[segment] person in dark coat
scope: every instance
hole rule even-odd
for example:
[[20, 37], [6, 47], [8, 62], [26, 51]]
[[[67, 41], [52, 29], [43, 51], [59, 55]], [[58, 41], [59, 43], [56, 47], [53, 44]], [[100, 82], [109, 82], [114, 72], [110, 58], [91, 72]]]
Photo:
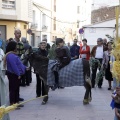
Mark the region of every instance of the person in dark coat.
[[59, 87], [62, 88], [64, 87], [60, 86], [59, 85], [59, 81], [58, 68], [60, 70], [61, 69], [70, 63], [71, 59], [70, 52], [67, 46], [64, 46], [64, 40], [61, 38], [57, 38], [56, 41], [56, 47], [55, 51], [56, 55], [56, 60], [59, 62], [55, 65], [57, 65], [57, 69], [56, 71], [53, 67], [53, 71], [55, 76], [55, 84], [52, 88], [52, 90], [54, 90]]
[[[45, 95], [45, 91], [43, 90], [45, 90], [44, 86], [44, 82], [40, 79], [39, 74], [36, 74], [36, 81], [37, 79], [36, 83], [37, 81], [36, 86], [36, 97], [40, 97], [41, 95], [44, 96]], [[46, 45], [47, 45], [45, 41], [42, 41], [39, 46], [38, 51], [36, 53], [39, 55], [47, 57], [48, 53], [46, 49]]]
[[43, 39], [42, 41], [44, 41], [48, 44], [46, 46], [47, 53], [48, 52], [50, 48], [50, 44], [48, 43], [47, 42], [47, 39]]
[[25, 85], [29, 86], [31, 82], [32, 77], [31, 76], [31, 69], [29, 61], [29, 58], [27, 54], [29, 54], [28, 51], [29, 53], [32, 49], [32, 48], [27, 41], [25, 37], [22, 37], [21, 41], [23, 44], [25, 52], [22, 57], [24, 57], [22, 59], [24, 60], [22, 60], [24, 65], [28, 67], [29, 67], [29, 71], [28, 69], [25, 73], [26, 74], [22, 76], [21, 81], [21, 86], [27, 86]]
[[77, 45], [77, 41], [78, 43], [77, 39], [74, 39], [74, 44], [70, 47], [71, 59], [74, 60], [79, 58], [79, 54], [80, 46]]

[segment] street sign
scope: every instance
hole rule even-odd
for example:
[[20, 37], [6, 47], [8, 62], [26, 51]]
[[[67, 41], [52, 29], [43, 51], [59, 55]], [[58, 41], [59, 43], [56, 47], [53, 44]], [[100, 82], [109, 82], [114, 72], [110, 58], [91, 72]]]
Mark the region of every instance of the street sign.
[[80, 29], [79, 30], [79, 34], [83, 34], [84, 33], [84, 29], [82, 28]]
[[28, 28], [27, 33], [31, 35], [32, 34], [32, 30], [30, 28], [29, 30]]

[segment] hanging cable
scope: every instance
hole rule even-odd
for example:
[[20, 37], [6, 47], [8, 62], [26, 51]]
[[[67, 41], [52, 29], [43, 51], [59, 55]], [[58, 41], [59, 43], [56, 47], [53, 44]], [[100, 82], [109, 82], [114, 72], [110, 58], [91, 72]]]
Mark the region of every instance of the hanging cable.
[[[49, 16], [42, 11], [39, 7], [39, 6], [34, 3], [33, 2], [34, 6], [35, 6], [44, 14], [49, 18], [55, 21], [62, 23], [73, 24], [77, 24], [77, 22], [72, 22], [74, 23], [70, 22], [67, 22], [59, 20], [57, 20]], [[84, 22], [88, 20], [86, 19], [87, 20], [79, 21], [80, 22]]]

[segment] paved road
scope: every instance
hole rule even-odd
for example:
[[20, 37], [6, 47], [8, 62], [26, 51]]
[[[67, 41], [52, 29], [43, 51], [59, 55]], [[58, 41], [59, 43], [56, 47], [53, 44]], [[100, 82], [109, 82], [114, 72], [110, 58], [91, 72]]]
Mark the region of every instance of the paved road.
[[[111, 95], [112, 91], [108, 91], [107, 88], [107, 82], [105, 81], [102, 89], [97, 89], [99, 88], [93, 89], [92, 88], [93, 99], [91, 103], [87, 105], [83, 105], [82, 101], [84, 96], [84, 91], [85, 91], [84, 87], [72, 87], [63, 89], [55, 90], [57, 91], [52, 91], [50, 90], [49, 96], [49, 100], [47, 104], [45, 105], [41, 105], [41, 99], [38, 99], [34, 101], [28, 103], [24, 105], [24, 107], [19, 110], [16, 110], [10, 113], [10, 116], [11, 120], [113, 120], [114, 116], [114, 112], [109, 105], [111, 100]], [[21, 87], [21, 97], [22, 97], [26, 100], [37, 97], [36, 96], [35, 91], [36, 82], [35, 77], [35, 75], [33, 75], [33, 80], [30, 86], [25, 87]]]

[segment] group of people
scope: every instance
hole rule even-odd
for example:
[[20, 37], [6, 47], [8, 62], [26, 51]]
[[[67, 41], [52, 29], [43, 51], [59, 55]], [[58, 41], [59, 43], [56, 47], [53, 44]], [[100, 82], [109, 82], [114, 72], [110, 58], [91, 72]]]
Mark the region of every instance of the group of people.
[[[32, 79], [31, 72], [31, 68], [30, 63], [25, 61], [26, 59], [24, 55], [28, 53], [27, 52], [31, 50], [31, 46], [28, 43], [25, 37], [23, 37], [20, 41], [21, 35], [21, 31], [18, 29], [17, 28], [14, 32], [15, 38], [10, 38], [9, 41], [5, 42], [7, 41], [0, 39], [1, 46], [0, 47], [0, 80], [2, 84], [0, 84], [0, 88], [2, 89], [0, 93], [0, 105], [5, 105], [6, 103], [5, 99], [7, 92], [5, 92], [7, 89], [6, 90], [5, 75], [7, 76], [9, 83], [8, 81], [9, 87], [9, 104], [11, 105], [19, 102], [25, 100], [22, 98], [20, 98], [20, 86], [30, 85]], [[15, 109], [21, 109], [19, 108], [24, 106], [25, 105], [21, 105]]]
[[[77, 44], [77, 39], [74, 40], [74, 44], [70, 47], [71, 58], [72, 60], [76, 59], [81, 58], [88, 60], [92, 59], [91, 58], [95, 60], [91, 62], [93, 62], [91, 68], [92, 71], [91, 76], [92, 88], [94, 88], [96, 83], [96, 75], [98, 68], [99, 70], [104, 68], [105, 72], [105, 79], [108, 80], [108, 86], [109, 84], [108, 90], [111, 90], [112, 84], [111, 86], [111, 81], [113, 81], [113, 78], [111, 72], [111, 68], [109, 62], [110, 61], [114, 62], [113, 61], [115, 60], [114, 55], [113, 57], [111, 53], [112, 49], [112, 44], [114, 43], [110, 42], [106, 42], [108, 41], [106, 39], [98, 38], [97, 41], [97, 45], [96, 45], [91, 49], [93, 50], [90, 50], [90, 46], [87, 45], [87, 39], [84, 39], [82, 40], [83, 44], [81, 47], [78, 45]], [[103, 83], [103, 78], [102, 78], [98, 81], [97, 86], [98, 84], [98, 88], [101, 88]]]
[[[59, 86], [59, 78], [58, 71], [60, 70], [67, 65], [72, 61], [80, 58], [85, 59], [89, 61], [92, 57], [94, 59], [93, 64], [91, 67], [92, 72], [91, 76], [92, 88], [94, 88], [96, 83], [95, 84], [97, 70], [104, 69], [105, 71], [105, 79], [108, 80], [108, 90], [111, 90], [112, 86], [111, 81], [115, 80], [114, 79], [111, 72], [111, 68], [110, 61], [114, 62], [115, 60], [114, 56], [111, 54], [112, 48], [112, 44], [114, 44], [110, 41], [108, 43], [106, 39], [98, 38], [97, 41], [97, 45], [94, 46], [90, 52], [90, 47], [87, 43], [87, 39], [83, 39], [82, 42], [82, 46], [77, 45], [78, 41], [79, 40], [75, 39], [72, 41], [74, 42], [72, 46], [65, 46], [65, 41], [61, 38], [57, 38], [54, 43], [50, 48], [50, 46], [47, 42], [47, 39], [42, 40], [39, 44], [38, 47], [39, 45], [38, 51], [37, 49], [36, 54], [52, 59], [57, 60], [57, 67], [53, 67], [52, 69], [54, 73], [55, 77], [55, 85], [50, 87], [53, 91], [57, 88], [64, 88], [61, 86]], [[29, 51], [33, 51], [31, 47], [28, 43], [25, 37], [23, 37], [20, 42], [21, 35], [21, 31], [17, 28], [14, 33], [15, 37], [14, 39], [10, 38], [5, 47], [4, 42], [2, 43], [0, 38], [0, 74], [2, 83], [0, 87], [2, 89], [4, 89], [2, 85], [6, 83], [4, 83], [4, 78], [5, 74], [7, 75], [9, 82], [9, 97], [10, 105], [17, 103], [24, 100], [23, 98], [20, 98], [20, 85], [24, 86], [28, 85], [29, 86], [32, 80], [31, 71], [31, 66], [28, 60], [27, 61], [25, 60], [29, 58], [25, 58]], [[45, 95], [44, 88], [44, 83], [39, 76], [40, 75], [36, 73], [36, 97], [39, 97]], [[101, 88], [103, 83], [103, 77], [97, 82], [98, 88]], [[3, 97], [0, 97], [0, 104], [2, 105], [6, 104], [3, 99]], [[0, 96], [3, 96], [3, 90], [0, 94]], [[19, 108], [24, 106], [22, 105], [21, 105], [16, 109], [21, 109]], [[115, 83], [114, 85], [114, 89], [116, 87]], [[5, 97], [5, 92], [4, 95]]]

